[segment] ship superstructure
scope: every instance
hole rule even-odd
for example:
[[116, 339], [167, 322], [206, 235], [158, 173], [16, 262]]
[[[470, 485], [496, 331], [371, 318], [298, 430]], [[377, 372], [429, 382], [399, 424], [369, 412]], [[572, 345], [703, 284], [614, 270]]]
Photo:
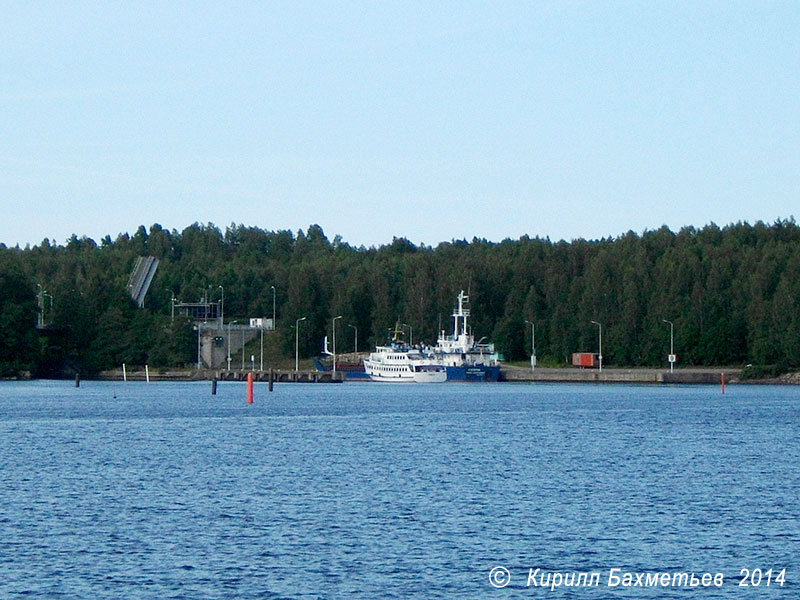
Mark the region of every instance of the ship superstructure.
[[453, 319], [453, 335], [448, 335], [442, 330], [433, 351], [437, 361], [444, 365], [447, 371], [447, 380], [452, 381], [498, 381], [500, 370], [498, 363], [498, 356], [492, 343], [482, 343], [483, 338], [476, 342], [468, 325], [468, 319], [470, 315], [469, 302], [469, 297], [462, 289], [457, 296], [457, 306], [452, 315]]
[[390, 344], [377, 347], [364, 361], [365, 371], [371, 380], [383, 382], [396, 382], [438, 383], [446, 381], [446, 369], [431, 353], [423, 348], [410, 346], [401, 340], [401, 333], [396, 327], [393, 339]]

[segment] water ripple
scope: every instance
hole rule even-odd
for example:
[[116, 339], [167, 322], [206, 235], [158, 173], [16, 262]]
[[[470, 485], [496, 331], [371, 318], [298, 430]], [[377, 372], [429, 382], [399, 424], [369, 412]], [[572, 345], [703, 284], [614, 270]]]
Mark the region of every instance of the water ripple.
[[[701, 598], [795, 598], [799, 587], [800, 408], [793, 388], [733, 387], [723, 400], [715, 388], [530, 385], [463, 386], [283, 385], [271, 395], [257, 385], [255, 405], [247, 408], [241, 384], [223, 384], [214, 398], [204, 384], [83, 384], [80, 389], [53, 382], [0, 384], [0, 447], [4, 461], [4, 484], [0, 490], [0, 597], [69, 598], [482, 598], [494, 593], [487, 576], [494, 566], [504, 565], [513, 573], [507, 596], [538, 594], [524, 585], [529, 571], [607, 573], [611, 567], [637, 572], [725, 572], [726, 586], [694, 591]], [[548, 598], [683, 597], [686, 591], [666, 589], [625, 590], [604, 587], [600, 590], [560, 588]], [[788, 569], [784, 587], [737, 588], [740, 568]]]

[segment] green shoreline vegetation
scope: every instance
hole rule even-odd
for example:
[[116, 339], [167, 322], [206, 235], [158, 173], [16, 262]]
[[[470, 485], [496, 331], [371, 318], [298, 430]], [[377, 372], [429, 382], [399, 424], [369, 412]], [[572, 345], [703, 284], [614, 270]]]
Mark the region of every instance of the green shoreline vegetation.
[[[197, 336], [189, 319], [172, 315], [172, 300], [218, 302], [224, 289], [225, 321], [272, 316], [274, 287], [277, 329], [265, 336], [265, 363], [285, 365], [294, 354], [296, 319], [304, 317], [297, 345], [302, 360], [319, 353], [334, 316], [339, 316], [337, 341], [340, 352], [353, 352], [355, 331], [361, 352], [385, 340], [387, 330], [399, 320], [413, 328], [414, 342], [433, 343], [440, 329], [450, 330], [453, 299], [460, 289], [469, 290], [472, 312], [470, 323], [476, 338], [491, 339], [507, 361], [525, 362], [531, 353], [531, 322], [535, 323], [536, 352], [541, 365], [560, 366], [574, 352], [596, 352], [598, 329], [591, 321], [602, 323], [604, 367], [663, 367], [669, 348], [669, 327], [663, 320], [672, 321], [678, 366], [748, 365], [741, 377], [762, 378], [800, 369], [800, 229], [793, 219], [765, 223], [662, 229], [598, 240], [553, 241], [527, 237], [499, 242], [455, 240], [430, 247], [399, 238], [379, 248], [352, 247], [337, 236], [331, 242], [317, 224], [303, 232], [273, 231], [233, 224], [223, 231], [212, 224], [193, 224], [180, 232], [157, 225], [97, 241], [74, 235], [62, 245], [46, 240], [30, 248], [0, 246], [0, 376], [65, 377], [78, 372], [89, 375], [121, 365], [149, 365], [151, 369], [190, 367], [196, 363]], [[138, 256], [154, 256], [161, 262], [141, 310], [131, 300], [125, 285]]]

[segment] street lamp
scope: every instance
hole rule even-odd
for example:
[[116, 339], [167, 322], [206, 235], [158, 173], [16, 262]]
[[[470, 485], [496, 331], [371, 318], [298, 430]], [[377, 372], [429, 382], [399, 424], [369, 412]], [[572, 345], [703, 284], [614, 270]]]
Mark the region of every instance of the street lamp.
[[274, 285], [271, 286], [271, 287], [273, 294], [273, 322], [272, 320], [273, 330], [277, 329], [276, 328], [276, 312], [275, 310], [276, 304], [275, 300], [276, 296], [276, 289]]
[[351, 325], [353, 324], [348, 324], [348, 326], [354, 329], [354, 353], [357, 354], [357, 333], [358, 329], [357, 326]]
[[405, 324], [401, 325], [404, 327], [408, 327], [410, 330], [410, 334], [409, 345], [413, 346], [413, 328], [411, 325], [403, 323]]
[[37, 297], [39, 309], [38, 322], [38, 326], [41, 328], [44, 324], [44, 295], [45, 291], [42, 286], [42, 285], [37, 283], [38, 290]]
[[295, 356], [295, 371], [299, 371], [299, 322], [306, 320], [306, 317], [303, 317], [296, 320], [296, 326], [295, 324], [296, 333]]
[[224, 327], [224, 288], [221, 284], [217, 288], [221, 290], [221, 297], [220, 322], [223, 327]]
[[592, 320], [591, 323], [597, 325], [599, 329], [599, 351], [598, 355], [599, 363], [599, 371], [602, 372], [602, 365], [603, 361], [602, 350], [602, 326], [599, 322]]
[[675, 360], [674, 349], [674, 343], [673, 345], [674, 338], [673, 334], [674, 330], [673, 322], [665, 319], [662, 319], [664, 323], [669, 324], [670, 328], [670, 353], [668, 359], [670, 366], [670, 371], [672, 374]]
[[343, 317], [340, 315], [333, 318], [332, 321], [333, 343], [333, 363], [332, 372], [335, 373], [336, 371], [336, 327], [335, 329], [336, 320], [340, 319]]
[[532, 374], [535, 369], [536, 362], [535, 343], [535, 323], [531, 321], [525, 320], [525, 324], [530, 324], [532, 329], [531, 334], [531, 343], [532, 347], [531, 356], [531, 360]]

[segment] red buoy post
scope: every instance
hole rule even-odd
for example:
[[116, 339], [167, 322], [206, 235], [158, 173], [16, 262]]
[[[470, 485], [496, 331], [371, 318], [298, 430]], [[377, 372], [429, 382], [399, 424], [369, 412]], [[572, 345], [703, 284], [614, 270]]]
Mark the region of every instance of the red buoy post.
[[247, 403], [252, 405], [253, 401], [253, 376], [252, 372], [247, 374]]

